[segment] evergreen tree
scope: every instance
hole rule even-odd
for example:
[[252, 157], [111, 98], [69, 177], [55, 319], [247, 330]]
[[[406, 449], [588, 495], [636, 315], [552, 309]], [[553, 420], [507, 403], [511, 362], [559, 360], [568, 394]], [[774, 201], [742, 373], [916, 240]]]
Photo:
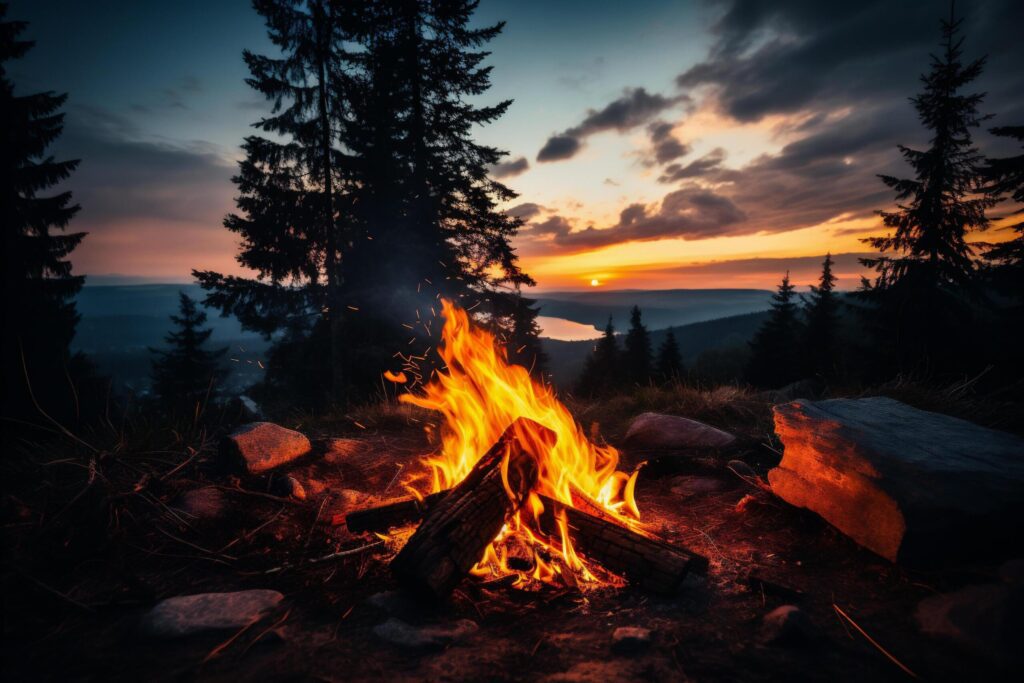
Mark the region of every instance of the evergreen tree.
[[656, 365], [656, 372], [659, 379], [664, 382], [674, 381], [683, 377], [684, 368], [680, 351], [673, 329], [669, 328], [665, 338], [658, 351]]
[[7, 4], [1, 3], [0, 14], [0, 193], [4, 253], [3, 414], [22, 418], [36, 414], [32, 398], [49, 414], [62, 418], [74, 412], [75, 393], [68, 383], [86, 371], [86, 363], [80, 356], [72, 357], [69, 350], [78, 319], [73, 298], [84, 284], [84, 276], [74, 276], [68, 257], [79, 244], [86, 233], [64, 233], [79, 208], [68, 191], [46, 193], [71, 175], [79, 161], [55, 161], [46, 150], [62, 133], [64, 114], [59, 112], [67, 97], [50, 92], [17, 95], [7, 72], [7, 62], [24, 56], [34, 43], [20, 38], [27, 23], [6, 20]]
[[279, 330], [289, 329], [289, 339], [319, 346], [318, 363], [312, 368], [301, 362], [302, 353], [286, 353], [288, 346], [277, 349], [267, 375], [269, 382], [286, 385], [312, 375], [320, 386], [319, 394], [307, 400], [345, 401], [342, 329], [344, 308], [341, 298], [341, 248], [346, 235], [341, 213], [345, 207], [346, 159], [338, 144], [338, 124], [344, 114], [343, 42], [346, 37], [332, 3], [325, 0], [254, 0], [254, 7], [264, 18], [270, 39], [280, 53], [272, 57], [243, 52], [251, 76], [246, 82], [271, 102], [271, 113], [253, 125], [268, 136], [249, 135], [242, 146], [246, 155], [234, 180], [239, 189], [238, 214], [228, 215], [223, 224], [242, 239], [238, 262], [256, 273], [255, 278], [225, 276], [211, 271], [193, 272], [208, 294], [206, 303], [238, 317], [243, 326], [269, 337]]
[[523, 366], [530, 370], [531, 374], [539, 378], [543, 378], [547, 365], [547, 357], [542, 348], [539, 337], [540, 328], [536, 320], [539, 313], [538, 309], [534, 307], [534, 300], [522, 296], [518, 292], [512, 300], [514, 306], [507, 326], [509, 330], [506, 345], [509, 361]]
[[822, 265], [822, 271], [818, 286], [812, 285], [810, 294], [805, 302], [804, 311], [806, 323], [804, 340], [806, 367], [812, 373], [826, 378], [834, 375], [837, 363], [837, 341], [840, 303], [834, 291], [836, 279], [832, 272], [833, 259], [828, 253]]
[[582, 373], [577, 383], [577, 391], [581, 394], [589, 396], [605, 395], [619, 389], [622, 377], [622, 363], [621, 354], [616, 337], [612, 318], [610, 317], [603, 335], [597, 342], [592, 353], [587, 359]]
[[747, 380], [757, 386], [776, 388], [792, 382], [799, 378], [801, 370], [801, 345], [802, 327], [799, 319], [794, 290], [787, 272], [774, 296], [770, 316], [758, 331], [750, 343], [751, 353], [746, 372]]
[[647, 384], [651, 380], [652, 358], [652, 348], [647, 328], [642, 324], [642, 313], [638, 306], [634, 306], [631, 311], [630, 326], [625, 339], [625, 353], [624, 362], [627, 381], [631, 384], [640, 385]]
[[[1000, 290], [1016, 299], [1017, 303], [1024, 305], [1024, 219], [1010, 227], [1017, 233], [1017, 237], [1001, 243], [990, 245], [984, 253], [985, 258], [992, 264], [995, 283]], [[1006, 198], [1020, 206], [1024, 205], [1024, 153], [1015, 156], [987, 159], [983, 174], [987, 182], [986, 191], [993, 198]], [[1015, 140], [1024, 148], [1024, 125], [1023, 126], [999, 127], [990, 130], [993, 134]], [[1018, 215], [1024, 214], [1024, 208], [1018, 208], [1014, 213]]]
[[882, 254], [861, 261], [878, 272], [874, 282], [867, 283], [859, 295], [873, 306], [874, 325], [882, 333], [877, 346], [903, 352], [898, 361], [902, 368], [924, 361], [950, 367], [963, 357], [963, 348], [968, 342], [956, 331], [968, 328], [972, 309], [965, 296], [977, 269], [965, 236], [970, 231], [985, 229], [989, 224], [984, 212], [995, 201], [987, 196], [975, 196], [980, 187], [980, 155], [972, 143], [971, 131], [985, 119], [978, 111], [983, 93], [962, 94], [962, 90], [979, 76], [986, 60], [982, 58], [966, 64], [962, 61], [963, 41], [958, 34], [962, 20], [952, 17], [942, 23], [942, 55], [932, 57], [931, 71], [922, 77], [924, 90], [912, 100], [922, 124], [932, 133], [927, 150], [898, 147], [914, 171], [914, 179], [880, 176], [884, 183], [896, 191], [898, 210], [880, 212], [884, 225], [894, 230], [893, 234], [863, 240]]
[[184, 293], [179, 292], [179, 314], [170, 318], [176, 328], [166, 336], [167, 350], [150, 349], [158, 357], [153, 360], [153, 390], [165, 407], [172, 411], [182, 410], [192, 414], [213, 395], [215, 385], [221, 374], [220, 361], [227, 349], [207, 350], [204, 346], [212, 333], [212, 329], [202, 329], [207, 319], [206, 313], [198, 309], [195, 301]]

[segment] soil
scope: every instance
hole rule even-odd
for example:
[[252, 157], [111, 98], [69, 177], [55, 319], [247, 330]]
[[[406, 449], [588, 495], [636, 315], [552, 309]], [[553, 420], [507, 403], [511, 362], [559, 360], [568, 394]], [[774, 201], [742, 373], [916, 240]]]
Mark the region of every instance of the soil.
[[[151, 530], [144, 540], [113, 539], [84, 563], [11, 574], [6, 581], [3, 656], [8, 680], [286, 680], [290, 681], [433, 680], [535, 681], [702, 680], [720, 681], [815, 680], [832, 681], [905, 680], [910, 676], [879, 649], [925, 680], [993, 680], [1008, 676], [1008, 665], [922, 634], [913, 618], [920, 599], [968, 584], [995, 581], [995, 566], [916, 571], [894, 565], [859, 547], [813, 515], [787, 506], [751, 479], [740, 477], [724, 464], [733, 458], [747, 462], [761, 478], [778, 457], [752, 440], [726, 452], [666, 456], [646, 467], [638, 479], [637, 499], [645, 520], [658, 535], [709, 558], [707, 575], [689, 577], [675, 596], [652, 596], [633, 588], [522, 588], [467, 578], [445, 605], [425, 606], [399, 594], [387, 566], [404, 534], [380, 545], [373, 534], [351, 535], [340, 522], [346, 512], [402, 496], [400, 478], [417, 467], [430, 446], [417, 426], [389, 426], [385, 434], [359, 435], [366, 448], [325, 458], [322, 448], [281, 471], [259, 478], [239, 478], [221, 473], [213, 453], [192, 488], [216, 486], [221, 493], [215, 517], [176, 519], [173, 505], [183, 492], [163, 488], [140, 525]], [[139, 620], [158, 600], [180, 594], [272, 588], [287, 596], [279, 610], [240, 632], [204, 634], [169, 641], [140, 634]], [[432, 647], [393, 644], [373, 631], [389, 619], [432, 628], [471, 619], [477, 629], [459, 629], [462, 639]], [[762, 619], [775, 608], [795, 604], [805, 616], [801, 637], [771, 644], [762, 641]], [[613, 633], [621, 626], [650, 629], [651, 641], [626, 649], [613, 647]], [[288, 475], [303, 484], [307, 499], [301, 502], [282, 494]], [[307, 560], [373, 545], [368, 550], [314, 564]]]

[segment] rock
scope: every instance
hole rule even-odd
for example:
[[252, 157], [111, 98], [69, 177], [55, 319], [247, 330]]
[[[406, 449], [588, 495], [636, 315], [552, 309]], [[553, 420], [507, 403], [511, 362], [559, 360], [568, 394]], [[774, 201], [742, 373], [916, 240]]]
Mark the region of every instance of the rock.
[[461, 619], [451, 624], [430, 626], [414, 626], [395, 618], [390, 618], [386, 621], [374, 627], [373, 632], [380, 638], [388, 642], [404, 647], [420, 649], [440, 649], [447, 645], [463, 640], [475, 632], [478, 628], [476, 623], [467, 619]]
[[921, 563], [994, 552], [1012, 552], [1020, 547], [1005, 541], [1019, 536], [1014, 528], [1024, 508], [1024, 439], [981, 427], [963, 420], [919, 410], [885, 397], [860, 399], [836, 399], [818, 402], [798, 401], [774, 407], [775, 430], [785, 446], [782, 462], [767, 475], [774, 493], [791, 504], [810, 509], [863, 546], [892, 561], [905, 560]]
[[1004, 662], [1021, 658], [1024, 647], [1024, 591], [1021, 586], [1004, 583], [994, 583], [966, 587], [951, 593], [930, 596], [920, 602], [915, 613], [915, 618], [922, 632], [928, 635], [954, 642], [967, 649], [994, 660]]
[[624, 439], [625, 447], [632, 451], [676, 450], [719, 448], [724, 448], [734, 443], [736, 439], [733, 435], [697, 421], [681, 417], [648, 412], [640, 415], [631, 422]]
[[339, 462], [350, 458], [366, 450], [368, 446], [365, 441], [359, 439], [345, 438], [333, 438], [326, 440], [324, 458], [329, 462]]
[[277, 607], [284, 597], [281, 593], [271, 590], [247, 590], [238, 592], [197, 594], [164, 599], [142, 618], [142, 630], [152, 636], [168, 638], [185, 636], [212, 631], [236, 630], [258, 620]]
[[642, 650], [649, 646], [652, 640], [652, 632], [648, 629], [640, 627], [620, 627], [615, 629], [612, 636], [612, 650], [619, 653], [634, 653]]
[[222, 517], [227, 507], [227, 501], [221, 490], [213, 486], [205, 486], [184, 492], [171, 503], [171, 507], [180, 512], [187, 522], [205, 522], [214, 521]]
[[689, 497], [697, 495], [706, 495], [721, 491], [726, 488], [725, 483], [718, 479], [713, 477], [703, 476], [682, 476], [672, 479], [671, 493], [684, 497]]
[[729, 461], [726, 465], [728, 469], [741, 478], [749, 482], [756, 481], [758, 477], [754, 469], [747, 463], [741, 460], [734, 460]]
[[759, 641], [763, 644], [772, 645], [795, 645], [808, 642], [813, 638], [813, 627], [807, 615], [795, 605], [783, 605], [771, 611], [763, 617]]
[[311, 451], [310, 441], [305, 435], [269, 422], [256, 422], [242, 426], [221, 441], [221, 452], [224, 457], [240, 460], [250, 474], [259, 474], [288, 463]]
[[305, 488], [299, 480], [292, 476], [288, 476], [286, 479], [286, 484], [290, 496], [298, 500], [307, 500], [307, 493]]

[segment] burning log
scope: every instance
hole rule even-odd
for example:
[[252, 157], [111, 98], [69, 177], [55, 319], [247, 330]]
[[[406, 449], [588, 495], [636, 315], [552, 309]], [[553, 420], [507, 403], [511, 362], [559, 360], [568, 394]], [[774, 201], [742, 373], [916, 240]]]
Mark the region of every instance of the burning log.
[[674, 592], [690, 570], [702, 572], [707, 568], [707, 559], [658, 540], [644, 536], [616, 523], [593, 515], [545, 496], [539, 496], [545, 508], [540, 517], [541, 530], [552, 536], [558, 536], [557, 517], [564, 513], [568, 526], [568, 531], [578, 551], [611, 572], [626, 577], [631, 583], [651, 592], [665, 594]]
[[424, 595], [439, 599], [445, 598], [479, 560], [509, 518], [519, 509], [537, 480], [537, 457], [540, 450], [554, 443], [555, 433], [530, 420], [521, 418], [508, 427], [499, 440], [464, 479], [426, 512], [424, 520], [391, 564], [392, 571], [401, 583]]

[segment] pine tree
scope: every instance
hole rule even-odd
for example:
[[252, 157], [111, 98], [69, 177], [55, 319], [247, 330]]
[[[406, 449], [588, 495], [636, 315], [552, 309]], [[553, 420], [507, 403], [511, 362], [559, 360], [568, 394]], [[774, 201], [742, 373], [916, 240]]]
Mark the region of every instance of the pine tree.
[[840, 303], [834, 291], [836, 279], [832, 272], [833, 261], [829, 252], [822, 265], [822, 271], [818, 286], [812, 285], [809, 297], [805, 300], [804, 313], [806, 322], [804, 338], [805, 357], [807, 370], [816, 375], [828, 378], [835, 374], [838, 353], [837, 342]]
[[685, 372], [680, 351], [673, 329], [669, 328], [665, 338], [658, 351], [656, 365], [656, 374], [660, 381], [668, 382], [680, 380]]
[[[992, 264], [995, 284], [1003, 292], [1015, 298], [1018, 303], [1024, 305], [1024, 219], [1010, 227], [1018, 234], [1015, 238], [989, 246], [984, 253], [985, 258]], [[1019, 206], [1024, 205], [1024, 153], [1014, 156], [988, 159], [983, 170], [987, 184], [985, 189], [991, 198], [1007, 198]], [[995, 135], [1016, 140], [1024, 147], [1024, 126], [995, 127], [990, 131]], [[1017, 208], [1014, 214], [1019, 215], [1024, 214], [1024, 208]]]
[[971, 307], [965, 296], [977, 270], [965, 234], [989, 227], [985, 211], [995, 201], [989, 197], [976, 195], [981, 186], [980, 169], [981, 157], [972, 142], [971, 131], [986, 118], [977, 112], [984, 94], [960, 92], [980, 75], [986, 60], [982, 58], [966, 64], [962, 62], [963, 39], [957, 37], [962, 21], [953, 16], [942, 24], [942, 55], [932, 57], [931, 71], [922, 77], [924, 90], [912, 100], [922, 124], [931, 132], [930, 146], [922, 151], [900, 145], [901, 154], [914, 170], [914, 179], [880, 176], [885, 184], [896, 191], [897, 211], [879, 211], [884, 224], [895, 232], [863, 240], [882, 254], [861, 261], [878, 272], [874, 282], [867, 283], [859, 296], [873, 306], [874, 324], [883, 336], [875, 342], [880, 348], [899, 349], [903, 356], [897, 360], [901, 367], [922, 362], [949, 366], [962, 358], [966, 340], [958, 337], [957, 330], [969, 327]]
[[283, 348], [273, 355], [279, 360], [268, 369], [268, 381], [286, 384], [296, 379], [295, 375], [311, 374], [319, 380], [321, 395], [307, 400], [345, 401], [346, 395], [342, 350], [341, 249], [346, 231], [340, 215], [344, 208], [345, 154], [338, 146], [338, 122], [344, 114], [345, 81], [340, 70], [346, 62], [341, 48], [345, 37], [333, 4], [325, 0], [254, 0], [254, 8], [264, 17], [270, 39], [280, 53], [272, 58], [245, 51], [243, 56], [251, 75], [247, 83], [271, 102], [271, 113], [253, 125], [268, 136], [251, 135], [242, 144], [246, 155], [234, 180], [239, 189], [238, 214], [230, 214], [224, 222], [225, 227], [240, 236], [242, 245], [237, 262], [256, 273], [256, 278], [226, 276], [210, 271], [193, 272], [208, 294], [205, 303], [237, 316], [243, 326], [269, 337], [284, 328], [322, 349], [316, 368], [299, 363], [288, 366]]
[[625, 353], [624, 362], [627, 382], [634, 385], [642, 385], [647, 383], [651, 380], [652, 350], [648, 331], [642, 322], [642, 313], [638, 306], [634, 306], [631, 311], [630, 326], [625, 339]]
[[747, 380], [757, 386], [776, 388], [792, 382], [799, 378], [801, 369], [801, 347], [800, 343], [802, 332], [798, 308], [795, 302], [795, 288], [790, 282], [788, 270], [774, 296], [770, 315], [750, 343], [751, 353], [746, 372]]
[[221, 377], [220, 360], [227, 349], [207, 350], [204, 346], [212, 333], [212, 329], [202, 329], [207, 319], [206, 313], [198, 309], [195, 300], [180, 291], [179, 296], [179, 314], [170, 317], [176, 328], [166, 336], [167, 350], [150, 349], [158, 357], [153, 360], [153, 390], [167, 410], [194, 413], [214, 394], [216, 382]]
[[613, 321], [610, 316], [603, 336], [598, 340], [591, 355], [587, 359], [582, 373], [577, 383], [577, 393], [588, 396], [596, 396], [608, 394], [620, 388], [621, 381], [623, 375], [621, 354], [615, 334]]
[[31, 406], [33, 397], [49, 413], [61, 418], [73, 411], [74, 393], [67, 382], [85, 370], [84, 358], [71, 356], [69, 349], [78, 319], [74, 299], [84, 282], [84, 276], [74, 276], [68, 257], [84, 238], [85, 233], [64, 233], [79, 207], [73, 204], [70, 191], [46, 192], [69, 177], [79, 161], [55, 161], [46, 150], [62, 134], [64, 114], [59, 112], [67, 97], [49, 91], [19, 96], [7, 73], [7, 62], [24, 56], [34, 44], [20, 38], [26, 23], [6, 20], [7, 4], [0, 5], [0, 191], [4, 194], [0, 202], [4, 248], [3, 415], [23, 417], [36, 413]]

